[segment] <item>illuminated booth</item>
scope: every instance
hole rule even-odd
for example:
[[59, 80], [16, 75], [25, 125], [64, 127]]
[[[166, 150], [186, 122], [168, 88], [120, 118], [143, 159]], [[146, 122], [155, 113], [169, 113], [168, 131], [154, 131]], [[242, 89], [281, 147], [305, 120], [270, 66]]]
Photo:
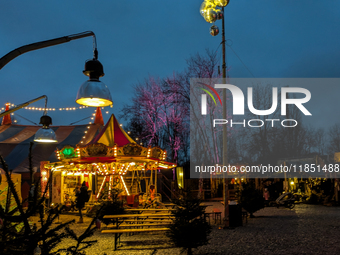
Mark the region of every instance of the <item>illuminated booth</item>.
[[[151, 187], [155, 189], [152, 193], [157, 194], [157, 171], [163, 169], [170, 169], [176, 167], [176, 164], [165, 161], [167, 156], [165, 151], [158, 147], [144, 147], [139, 145], [126, 133], [113, 114], [108, 122], [99, 134], [92, 140], [85, 144], [82, 140], [76, 147], [66, 146], [56, 151], [57, 156], [59, 161], [53, 163], [46, 161], [41, 163], [41, 170], [44, 180], [47, 180], [46, 175], [52, 174], [51, 195], [52, 193], [52, 203], [64, 203], [70, 200], [74, 200], [75, 188], [85, 182], [88, 188], [93, 193], [89, 200], [92, 202], [109, 199], [113, 188], [117, 188], [122, 191], [120, 195], [127, 204], [136, 206], [148, 197]], [[143, 196], [139, 197], [142, 192]]]

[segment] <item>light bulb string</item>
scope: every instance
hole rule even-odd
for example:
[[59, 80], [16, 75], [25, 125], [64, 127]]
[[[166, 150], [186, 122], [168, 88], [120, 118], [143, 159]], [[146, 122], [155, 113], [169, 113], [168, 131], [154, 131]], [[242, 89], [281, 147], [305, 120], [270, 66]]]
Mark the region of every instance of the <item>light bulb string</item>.
[[[63, 107], [51, 108], [47, 108], [47, 104], [46, 102], [44, 107], [35, 107], [27, 106], [22, 108], [22, 109], [29, 110], [44, 111], [44, 115], [45, 113], [45, 108], [47, 113], [48, 110], [49, 111], [55, 111], [59, 109], [59, 111], [72, 111], [82, 109], [89, 108], [88, 106], [70, 107]], [[17, 105], [10, 103], [8, 103], [10, 107], [8, 108], [16, 107]], [[1, 107], [3, 108], [0, 108], [0, 113], [4, 111], [5, 111], [5, 107]], [[100, 107], [103, 109], [104, 109], [104, 107]], [[112, 106], [109, 107], [112, 108]]]

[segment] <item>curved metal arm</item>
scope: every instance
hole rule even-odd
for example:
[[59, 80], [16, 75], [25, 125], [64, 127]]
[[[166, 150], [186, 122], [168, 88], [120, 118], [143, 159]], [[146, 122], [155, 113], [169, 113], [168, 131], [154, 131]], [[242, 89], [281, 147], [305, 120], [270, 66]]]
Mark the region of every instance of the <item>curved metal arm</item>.
[[0, 118], [6, 115], [16, 111], [33, 103], [44, 98], [45, 98], [45, 106], [44, 115], [46, 115], [47, 100], [47, 96], [46, 95], [42, 95], [44, 96], [41, 96], [37, 98], [33, 99], [29, 101], [19, 105], [4, 112], [0, 114]]
[[90, 36], [93, 36], [95, 39], [95, 35], [92, 31], [88, 31], [86, 32], [80, 33], [49, 40], [43, 41], [38, 42], [23, 46], [20, 47], [8, 53], [0, 59], [0, 70], [8, 63], [12, 60], [20, 55], [25, 53], [31, 51], [39, 49], [56, 45], [68, 42], [72, 40], [74, 40]]

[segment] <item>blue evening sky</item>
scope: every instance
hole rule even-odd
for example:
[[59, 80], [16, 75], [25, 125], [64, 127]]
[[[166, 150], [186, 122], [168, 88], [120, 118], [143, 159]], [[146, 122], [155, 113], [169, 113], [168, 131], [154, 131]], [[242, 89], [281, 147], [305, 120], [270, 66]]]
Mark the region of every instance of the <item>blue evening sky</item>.
[[[133, 92], [133, 86], [150, 75], [162, 77], [169, 76], [175, 71], [182, 71], [186, 66], [186, 59], [198, 52], [204, 53], [206, 48], [216, 51], [221, 41], [221, 36], [212, 37], [209, 33], [210, 24], [206, 22], [198, 12], [202, 0], [176, 0], [166, 1], [148, 0], [144, 1], [74, 0], [57, 0], [12, 1], [0, 0], [0, 57], [18, 47], [35, 42], [91, 30], [96, 34], [100, 61], [104, 67], [105, 76], [101, 79], [110, 89], [115, 107], [104, 109], [104, 121], [110, 116], [106, 112], [119, 114], [121, 107], [129, 102]], [[226, 38], [232, 40], [233, 48], [255, 77], [279, 77], [286, 78], [309, 77], [340, 77], [340, 1], [332, 0], [323, 1], [311, 0], [256, 0], [232, 0], [225, 9], [226, 23]], [[92, 58], [92, 38], [88, 37], [63, 44], [23, 54], [6, 65], [0, 72], [0, 109], [8, 101], [17, 105], [44, 94], [49, 97], [48, 107], [60, 108], [79, 107], [75, 102], [77, 90], [87, 77], [82, 74], [85, 60]], [[66, 125], [91, 115], [94, 109], [85, 109], [72, 112], [58, 111], [48, 113], [53, 119], [53, 125]], [[227, 48], [228, 63], [230, 68], [230, 77], [253, 77], [231, 50]], [[43, 112], [34, 112], [22, 109], [16, 113], [37, 123]], [[39, 101], [31, 106], [42, 107], [45, 102]], [[21, 125], [30, 123], [17, 117]], [[215, 23], [221, 29], [221, 20]], [[84, 124], [89, 121], [83, 121], [78, 124]]]

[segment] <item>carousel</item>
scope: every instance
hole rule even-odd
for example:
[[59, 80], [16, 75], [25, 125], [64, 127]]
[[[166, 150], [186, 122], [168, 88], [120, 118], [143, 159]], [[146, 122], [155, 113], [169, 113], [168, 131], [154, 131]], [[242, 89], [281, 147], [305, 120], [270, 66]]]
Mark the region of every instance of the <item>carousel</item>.
[[[160, 203], [161, 197], [157, 192], [157, 172], [166, 169], [176, 168], [176, 164], [166, 161], [167, 156], [166, 151], [158, 147], [149, 147], [147, 148], [137, 144], [124, 130], [113, 114], [105, 126], [94, 139], [86, 143], [86, 133], [81, 142], [74, 147], [65, 144], [62, 148], [56, 150], [56, 155], [59, 161], [51, 163], [47, 161], [41, 162], [41, 185], [43, 191], [48, 184], [50, 189], [52, 203], [60, 203], [62, 204], [74, 199], [75, 189], [84, 182], [91, 192], [90, 202], [96, 202], [110, 199], [113, 192], [119, 190], [120, 196], [126, 204], [136, 207], [153, 195]], [[50, 175], [51, 183], [47, 183]]]

